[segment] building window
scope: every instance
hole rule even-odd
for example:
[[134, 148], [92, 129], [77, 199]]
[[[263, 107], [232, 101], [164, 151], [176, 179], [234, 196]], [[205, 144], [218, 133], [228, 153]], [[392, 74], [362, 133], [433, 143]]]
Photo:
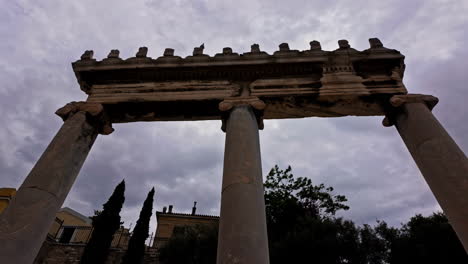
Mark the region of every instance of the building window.
[[64, 227], [61, 235], [59, 241], [59, 243], [66, 243], [64, 244], [70, 243], [70, 242], [72, 238], [76, 228], [74, 227]]

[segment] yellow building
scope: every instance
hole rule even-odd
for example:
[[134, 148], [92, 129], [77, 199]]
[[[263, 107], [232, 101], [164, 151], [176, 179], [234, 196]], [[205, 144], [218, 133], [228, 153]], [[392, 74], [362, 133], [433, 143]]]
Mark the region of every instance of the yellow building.
[[61, 243], [86, 243], [91, 233], [92, 227], [92, 223], [90, 218], [85, 216], [70, 208], [66, 207], [61, 209], [56, 215], [56, 218], [49, 231], [49, 237]]
[[[52, 224], [48, 233], [48, 239], [57, 242], [67, 244], [84, 244], [88, 241], [92, 231], [92, 223], [91, 219], [72, 209], [64, 206], [56, 215], [55, 221]], [[112, 247], [126, 248], [127, 247], [130, 234], [128, 229], [121, 227], [114, 236], [114, 239], [112, 243]], [[16, 188], [0, 188], [0, 214], [8, 206], [11, 200], [16, 194]]]
[[204, 215], [200, 215], [196, 214], [196, 201], [191, 214], [175, 213], [172, 211], [173, 207], [171, 204], [169, 207], [169, 211], [165, 206], [162, 211], [156, 211], [157, 224], [157, 228], [152, 247], [160, 248], [172, 237], [175, 228], [180, 227], [187, 226], [191, 226], [199, 224], [219, 224], [219, 216]]
[[[67, 207], [60, 210], [56, 215], [56, 218], [49, 231], [48, 238], [56, 242], [64, 244], [86, 244], [91, 236], [92, 230], [92, 223], [91, 219], [72, 209]], [[127, 248], [130, 234], [128, 229], [121, 227], [115, 232], [111, 247]]]
[[15, 195], [16, 193], [16, 189], [14, 188], [0, 188], [0, 213], [2, 213], [4, 209], [8, 206], [11, 200]]
[[56, 217], [63, 221], [63, 225], [70, 226], [85, 226], [89, 227], [93, 224], [90, 218], [85, 216], [78, 212], [68, 207], [63, 207], [56, 215]]
[[[91, 236], [92, 230], [92, 223], [91, 219], [68, 207], [63, 207], [56, 215], [55, 221], [52, 224], [48, 233], [48, 240], [63, 244], [86, 244]], [[156, 211], [157, 227], [152, 247], [160, 248], [165, 243], [172, 237], [175, 228], [180, 227], [201, 224], [218, 224], [219, 220], [219, 216], [203, 215], [196, 214], [196, 201], [191, 214], [179, 213], [172, 212], [173, 207], [171, 204], [168, 211], [165, 206], [162, 211]], [[127, 248], [130, 235], [129, 229], [122, 227], [115, 233], [111, 248]], [[12, 188], [0, 188], [0, 214], [7, 206], [16, 193], [16, 189]]]

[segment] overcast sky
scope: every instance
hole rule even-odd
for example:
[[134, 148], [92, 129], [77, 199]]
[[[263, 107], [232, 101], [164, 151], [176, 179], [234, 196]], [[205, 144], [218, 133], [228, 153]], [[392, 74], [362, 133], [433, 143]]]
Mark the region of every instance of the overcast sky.
[[[173, 47], [177, 56], [189, 56], [194, 48], [205, 42], [205, 53], [212, 55], [221, 52], [223, 47], [232, 47], [234, 52], [250, 51], [250, 44], [257, 43], [271, 55], [281, 42], [288, 42], [292, 49], [308, 49], [310, 40], [319, 40], [325, 50], [336, 50], [338, 40], [346, 38], [355, 49], [362, 50], [369, 48], [368, 38], [379, 37], [386, 47], [400, 50], [406, 57], [405, 85], [411, 93], [433, 94], [441, 100], [433, 112], [464, 151], [468, 151], [468, 101], [468, 0], [337, 1], [256, 1], [248, 0], [224, 1], [166, 0], [142, 1], [90, 0], [70, 1], [0, 0], [0, 187], [18, 187], [62, 124], [61, 119], [54, 115], [55, 110], [71, 101], [85, 100], [86, 96], [79, 88], [70, 64], [79, 58], [84, 50], [92, 49], [99, 60], [105, 57], [111, 49], [120, 49], [122, 58], [133, 57], [140, 46], [148, 46], [148, 56], [155, 58], [161, 56], [164, 48]], [[394, 127], [386, 128], [381, 125], [382, 117], [344, 117], [327, 119], [317, 118], [265, 121], [265, 128], [260, 134], [264, 176], [275, 163], [284, 168], [290, 164], [296, 176], [310, 177], [316, 184], [323, 183], [334, 187], [336, 193], [346, 195], [351, 209], [341, 215], [360, 223], [373, 223], [380, 218], [396, 226], [418, 213], [427, 214], [440, 209], [437, 203]], [[116, 132], [107, 136], [99, 136], [64, 205], [91, 216], [94, 209], [101, 209], [117, 183], [126, 179], [126, 200], [121, 214], [126, 226], [135, 222], [146, 194], [154, 186], [156, 191], [154, 207], [158, 210], [172, 203], [176, 212], [190, 212], [193, 202], [198, 200], [198, 213], [219, 215], [224, 139], [224, 134], [220, 129], [221, 121], [163, 122], [119, 124], [114, 126]], [[153, 216], [150, 232], [154, 232], [156, 220]]]

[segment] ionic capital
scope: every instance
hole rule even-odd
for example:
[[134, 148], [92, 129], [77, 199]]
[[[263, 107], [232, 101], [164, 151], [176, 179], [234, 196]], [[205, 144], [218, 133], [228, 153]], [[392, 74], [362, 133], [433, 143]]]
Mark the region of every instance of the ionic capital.
[[389, 127], [394, 125], [394, 117], [397, 110], [406, 104], [415, 103], [421, 103], [426, 105], [431, 112], [432, 110], [438, 102], [440, 100], [436, 97], [431, 95], [417, 94], [407, 94], [405, 95], [395, 95], [391, 97], [389, 101], [390, 109], [387, 110], [386, 117], [383, 119], [382, 123], [384, 126]]
[[425, 103], [430, 110], [432, 110], [438, 102], [439, 101], [437, 97], [431, 95], [415, 94], [408, 94], [406, 95], [395, 95], [390, 98], [390, 104], [394, 107], [399, 107], [406, 103]]
[[67, 104], [63, 107], [59, 109], [54, 113], [61, 117], [63, 121], [65, 121], [72, 116], [79, 112], [85, 112], [89, 122], [97, 127], [100, 134], [106, 135], [111, 134], [114, 130], [110, 121], [106, 113], [105, 113], [103, 105], [99, 103], [83, 102], [72, 102]]
[[263, 111], [267, 105], [257, 97], [248, 96], [250, 97], [245, 97], [227, 98], [223, 101], [219, 103], [219, 109], [222, 113], [222, 126], [221, 128], [225, 133], [226, 129], [226, 122], [229, 117], [229, 113], [234, 107], [242, 105], [246, 105], [251, 106], [253, 110], [257, 120], [258, 127], [261, 131], [264, 127], [263, 118]]

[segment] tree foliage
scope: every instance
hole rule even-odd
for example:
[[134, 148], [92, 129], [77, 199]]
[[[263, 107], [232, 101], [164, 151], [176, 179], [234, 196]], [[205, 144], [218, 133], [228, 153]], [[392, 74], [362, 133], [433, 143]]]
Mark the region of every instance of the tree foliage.
[[175, 228], [172, 237], [160, 251], [160, 261], [164, 264], [176, 264], [180, 263], [187, 264], [212, 264], [216, 263], [216, 256], [218, 232], [218, 225], [203, 224], [205, 225], [198, 224], [200, 225], [188, 226], [183, 226]]
[[385, 261], [390, 264], [411, 263], [423, 263], [427, 264], [446, 263], [468, 263], [468, 257], [462, 245], [453, 229], [450, 225], [446, 216], [443, 213], [439, 212], [427, 217], [418, 214], [413, 217], [399, 229], [388, 226], [385, 222], [381, 222], [375, 228], [377, 235], [386, 245], [387, 252]]
[[145, 250], [145, 242], [149, 235], [149, 225], [152, 214], [153, 201], [154, 193], [154, 187], [148, 194], [146, 200], [145, 200], [138, 219], [134, 229], [128, 245], [128, 249], [125, 254], [123, 258], [122, 264], [138, 264], [142, 262], [144, 256]]
[[86, 246], [80, 261], [81, 264], [101, 264], [105, 263], [114, 235], [120, 226], [121, 222], [120, 213], [122, 207], [125, 199], [124, 195], [125, 189], [125, 184], [124, 180], [117, 185], [109, 199], [103, 206], [103, 211], [95, 211], [95, 216], [92, 218], [93, 222], [93, 231], [91, 237]]
[[267, 215], [275, 222], [277, 216], [283, 216], [284, 212], [291, 213], [291, 208], [293, 213], [303, 216], [322, 218], [334, 216], [338, 210], [349, 210], [348, 206], [343, 203], [347, 201], [346, 196], [340, 195], [332, 195], [333, 187], [327, 187], [323, 184], [317, 185], [313, 185], [311, 179], [303, 177], [296, 177], [291, 173], [292, 169], [289, 165], [286, 170], [280, 170], [277, 164], [270, 171], [266, 178], [264, 185], [265, 191], [265, 199]]
[[338, 210], [349, 210], [348, 206], [344, 204], [347, 200], [343, 195], [333, 195], [333, 187], [327, 187], [323, 184], [314, 185], [310, 179], [302, 177], [294, 177], [290, 165], [286, 170], [282, 170], [276, 165], [266, 177], [265, 185], [265, 199], [270, 257], [270, 263], [306, 263], [311, 262], [311, 255], [316, 263], [345, 263], [356, 258], [353, 254], [357, 251], [358, 246], [357, 239], [359, 235], [359, 231], [352, 222], [333, 218]]

